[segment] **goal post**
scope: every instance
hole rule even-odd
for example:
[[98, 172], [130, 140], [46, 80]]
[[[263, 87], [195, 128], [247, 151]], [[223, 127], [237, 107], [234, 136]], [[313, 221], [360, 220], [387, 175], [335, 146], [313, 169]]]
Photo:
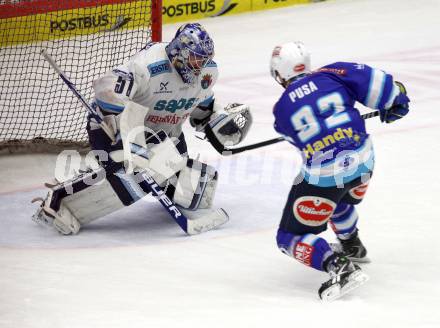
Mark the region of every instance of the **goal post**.
[[40, 53], [43, 48], [56, 60], [58, 64], [68, 75], [88, 101], [92, 99], [92, 82], [107, 71], [122, 63], [141, 49], [148, 43], [161, 41], [162, 17], [162, 1], [150, 0], [0, 0], [0, 153], [43, 151], [58, 151], [62, 149], [83, 148], [88, 146], [86, 131], [87, 112], [51, 68]]

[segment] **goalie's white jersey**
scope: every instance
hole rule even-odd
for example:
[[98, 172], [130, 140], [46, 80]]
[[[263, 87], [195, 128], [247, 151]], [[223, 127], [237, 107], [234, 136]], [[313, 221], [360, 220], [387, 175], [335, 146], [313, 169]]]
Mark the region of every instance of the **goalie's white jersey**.
[[217, 65], [212, 61], [202, 71], [193, 84], [185, 84], [167, 56], [165, 49], [167, 43], [154, 43], [144, 49], [131, 58], [128, 62], [107, 73], [93, 83], [96, 101], [100, 108], [107, 113], [120, 114], [123, 110], [128, 101], [132, 101], [150, 109], [145, 119], [145, 126], [156, 132], [161, 130], [165, 132], [171, 137], [178, 137], [181, 133], [181, 126], [199, 104], [209, 104], [213, 98], [212, 87], [216, 81], [218, 74]]

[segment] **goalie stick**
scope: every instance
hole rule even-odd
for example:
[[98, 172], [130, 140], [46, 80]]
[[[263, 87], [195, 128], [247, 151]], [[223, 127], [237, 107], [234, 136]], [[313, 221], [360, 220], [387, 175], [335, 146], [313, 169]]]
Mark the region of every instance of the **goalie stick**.
[[94, 119], [98, 122], [104, 131], [113, 142], [115, 141], [115, 137], [112, 131], [107, 124], [106, 124], [95, 110], [85, 99], [79, 92], [76, 88], [74, 84], [72, 83], [50, 55], [49, 55], [44, 48], [41, 53], [53, 69], [57, 72], [59, 76], [62, 80], [69, 88], [86, 108]]
[[[287, 140], [283, 137], [279, 137], [271, 139], [257, 143], [235, 148], [229, 148], [224, 146], [217, 138], [213, 132], [209, 125], [205, 129], [205, 133], [207, 138], [217, 152], [224, 156], [234, 155], [246, 151], [264, 147]], [[379, 111], [375, 111], [367, 113], [361, 115], [362, 119], [369, 119], [373, 117], [379, 116]]]
[[[169, 214], [181, 228], [185, 232], [190, 235], [197, 234], [211, 229], [227, 221], [228, 217], [226, 213], [223, 210], [214, 212], [203, 217], [193, 220], [189, 220], [178, 208], [174, 202], [168, 197], [160, 186], [156, 182], [153, 177], [144, 170], [141, 173], [149, 186], [153, 195], [167, 211]], [[112, 131], [96, 111], [85, 99], [49, 54], [48, 54], [44, 48], [41, 53], [51, 66], [59, 75], [62, 80], [75, 95], [103, 129], [113, 142], [115, 138]], [[221, 221], [215, 214], [216, 214], [226, 220], [221, 223]]]

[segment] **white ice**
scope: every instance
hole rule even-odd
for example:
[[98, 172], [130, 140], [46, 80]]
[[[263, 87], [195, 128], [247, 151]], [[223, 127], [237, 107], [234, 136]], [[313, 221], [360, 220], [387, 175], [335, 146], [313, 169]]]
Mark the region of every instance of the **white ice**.
[[[370, 0], [340, 0], [241, 15], [202, 20], [215, 41], [217, 61], [222, 74], [215, 89], [220, 102], [243, 102], [252, 105], [255, 123], [247, 142], [255, 142], [277, 136], [272, 128], [272, 106], [282, 90], [270, 77], [267, 66], [274, 45], [291, 40], [303, 40], [312, 53], [314, 68], [337, 60], [361, 62], [384, 69], [406, 84], [411, 100], [411, 112], [406, 118], [391, 125], [383, 125], [375, 118], [366, 124], [373, 137], [377, 160], [373, 179], [364, 202], [359, 206], [361, 235], [373, 262], [362, 267], [372, 278], [367, 284], [341, 300], [327, 305], [319, 301], [316, 291], [327, 275], [304, 266], [281, 253], [276, 247], [275, 234], [285, 199], [298, 166], [298, 153], [285, 143], [227, 158], [221, 158], [205, 143], [193, 137], [190, 128], [186, 129], [192, 154], [201, 153], [201, 158], [217, 165], [221, 173], [216, 203], [228, 210], [232, 220], [219, 230], [188, 238], [156, 203], [146, 200], [85, 227], [79, 235], [65, 237], [32, 222], [30, 218], [36, 207], [30, 200], [45, 193], [42, 183], [53, 175], [55, 157], [50, 155], [7, 156], [0, 159], [0, 327], [40, 328], [47, 327], [259, 327], [277, 326], [292, 327], [440, 327], [439, 209], [436, 203], [440, 194], [440, 180], [438, 171], [440, 132], [439, 89], [440, 83], [440, 1]], [[177, 25], [164, 26], [165, 41], [173, 35]], [[325, 232], [325, 236], [332, 240], [332, 232]]]

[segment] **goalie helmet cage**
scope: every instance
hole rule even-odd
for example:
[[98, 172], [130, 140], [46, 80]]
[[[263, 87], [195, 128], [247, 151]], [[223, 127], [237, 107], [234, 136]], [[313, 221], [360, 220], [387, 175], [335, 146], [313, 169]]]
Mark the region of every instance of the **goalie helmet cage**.
[[73, 149], [84, 150], [88, 148], [86, 128], [87, 114], [82, 105], [52, 69], [40, 53], [43, 48], [54, 58], [87, 100], [92, 100], [93, 96], [91, 85], [96, 78], [128, 59], [148, 43], [161, 41], [162, 9], [162, 1], [144, 0], [0, 0], [0, 154], [35, 152], [57, 152], [63, 149]]

